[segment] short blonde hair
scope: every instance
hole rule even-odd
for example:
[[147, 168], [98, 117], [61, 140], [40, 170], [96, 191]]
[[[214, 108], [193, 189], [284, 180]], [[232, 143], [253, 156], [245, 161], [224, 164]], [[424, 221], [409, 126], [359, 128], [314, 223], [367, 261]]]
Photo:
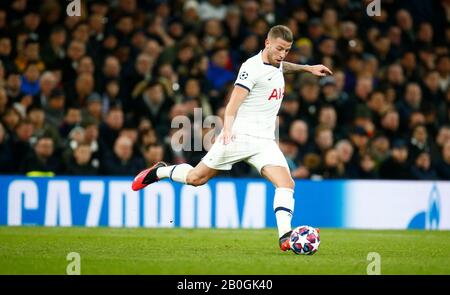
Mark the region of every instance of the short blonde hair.
[[276, 25], [271, 28], [268, 33], [268, 38], [271, 39], [281, 38], [283, 40], [289, 42], [293, 42], [293, 36], [292, 32], [287, 26], [281, 25]]

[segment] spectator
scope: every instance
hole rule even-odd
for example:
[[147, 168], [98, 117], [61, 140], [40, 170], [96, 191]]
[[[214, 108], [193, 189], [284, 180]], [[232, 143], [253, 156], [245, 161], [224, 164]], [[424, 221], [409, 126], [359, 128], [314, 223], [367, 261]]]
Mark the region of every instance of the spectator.
[[292, 141], [297, 145], [297, 156], [296, 161], [302, 160], [305, 155], [313, 151], [313, 145], [309, 139], [309, 135], [308, 126], [306, 122], [302, 120], [295, 120], [290, 126], [289, 132], [289, 136]]
[[404, 90], [405, 78], [401, 65], [400, 65], [396, 63], [389, 65], [387, 69], [386, 80], [387, 85], [393, 88], [396, 97], [398, 98], [402, 94]]
[[299, 79], [300, 89], [300, 108], [299, 115], [306, 120], [306, 122], [311, 126], [316, 126], [318, 112], [320, 108], [320, 103], [319, 98], [320, 90], [317, 77], [313, 76], [309, 74], [305, 74]]
[[82, 120], [81, 113], [81, 109], [77, 107], [69, 107], [66, 113], [63, 121], [59, 128], [60, 136], [65, 139], [73, 128], [80, 125]]
[[385, 95], [382, 91], [376, 90], [370, 94], [367, 104], [367, 105], [371, 112], [371, 116], [373, 119], [376, 126], [380, 125], [381, 118], [383, 114], [387, 111], [388, 111], [389, 106]]
[[315, 150], [316, 154], [321, 155], [323, 155], [328, 149], [332, 148], [334, 140], [332, 130], [324, 126], [319, 126], [315, 131]]
[[396, 139], [393, 144], [391, 156], [381, 163], [379, 171], [380, 177], [383, 179], [390, 179], [407, 180], [413, 178], [411, 171], [410, 165], [408, 162], [408, 152], [407, 145], [405, 141], [401, 139]]
[[400, 63], [403, 69], [404, 74], [406, 79], [410, 81], [417, 82], [421, 81], [420, 80], [420, 75], [419, 70], [417, 66], [417, 59], [415, 53], [412, 51], [406, 51], [403, 55], [401, 60]]
[[94, 92], [87, 97], [86, 109], [85, 107], [83, 114], [82, 112], [83, 121], [84, 120], [93, 120], [97, 122], [101, 122], [103, 117], [102, 109], [103, 105], [102, 104], [103, 102], [101, 97], [98, 93]]
[[444, 54], [446, 55], [441, 55], [437, 57], [436, 64], [436, 70], [438, 71], [439, 75], [439, 86], [441, 91], [443, 92], [447, 91], [447, 94], [450, 84], [450, 55], [448, 54]]
[[390, 109], [384, 113], [381, 119], [381, 131], [386, 135], [390, 142], [393, 142], [393, 140], [401, 136], [401, 132], [399, 129], [400, 125], [400, 121], [398, 112], [394, 109]]
[[442, 151], [442, 158], [438, 163], [436, 168], [438, 176], [443, 180], [450, 180], [450, 142], [448, 139], [443, 146]]
[[[59, 4], [47, 0], [38, 8], [33, 1], [17, 1], [0, 9], [0, 116], [5, 135], [1, 144], [6, 155], [10, 152], [18, 156], [15, 146], [30, 149], [36, 139], [46, 135], [48, 130], [58, 128], [63, 147], [74, 128], [87, 126], [82, 144], [90, 144], [92, 161], [100, 174], [107, 170], [99, 165], [100, 157], [112, 156], [114, 143], [121, 134], [135, 139], [133, 156], [143, 162], [144, 147], [162, 142], [166, 161], [197, 163], [204, 152], [174, 152], [169, 144], [177, 130], [170, 130], [170, 120], [177, 115], [192, 116], [194, 108], [201, 107], [204, 115], [223, 116], [224, 108], [241, 63], [263, 49], [266, 31], [271, 24], [283, 22], [292, 30], [295, 40], [285, 61], [303, 64], [321, 63], [333, 69], [333, 75], [318, 79], [307, 74], [285, 75], [285, 88], [279, 116], [280, 137], [294, 141], [297, 150], [292, 173], [296, 178], [321, 178], [320, 163], [326, 152], [338, 141], [335, 148], [344, 167], [344, 177], [369, 179], [383, 177], [376, 171], [393, 153], [391, 146], [396, 139], [404, 139], [409, 149], [409, 162], [414, 167], [417, 155], [429, 153], [439, 178], [445, 178], [445, 161], [442, 157], [450, 122], [450, 60], [445, 41], [450, 30], [445, 25], [442, 5], [428, 5], [425, 14], [417, 1], [386, 1], [379, 16], [368, 19], [352, 8], [355, 1], [337, 1], [334, 5], [324, 1], [289, 1], [283, 6], [272, 0], [233, 1], [213, 0], [191, 0], [172, 5], [167, 1], [118, 0], [116, 5], [109, 5], [104, 1], [87, 1], [83, 7], [88, 17], [71, 17], [57, 11]], [[61, 153], [59, 141], [55, 139], [53, 157], [65, 163], [67, 153]], [[252, 176], [248, 165], [234, 167], [231, 175]], [[348, 145], [339, 140], [352, 139], [356, 145], [348, 167]], [[12, 163], [11, 173], [20, 172], [20, 163]], [[364, 129], [366, 135], [354, 134], [355, 127]], [[204, 135], [209, 129], [198, 129]], [[286, 153], [291, 154], [290, 143]], [[79, 134], [79, 128], [71, 134]]]
[[[213, 51], [214, 49], [213, 45], [214, 46], [223, 40], [223, 28], [221, 23], [219, 19], [210, 19], [205, 21], [204, 25], [204, 29], [203, 36], [201, 41], [203, 44], [204, 49], [207, 51]], [[181, 48], [186, 47], [181, 44]], [[216, 62], [217, 65], [219, 65], [219, 62]]]
[[360, 158], [358, 175], [357, 179], [374, 179], [378, 178], [377, 172], [376, 169], [376, 163], [373, 158], [370, 154], [366, 153], [367, 154], [363, 154]]
[[[227, 9], [226, 15], [223, 26], [225, 33], [228, 37], [230, 41], [230, 48], [234, 48], [243, 47], [241, 51], [248, 52], [248, 47], [253, 48], [258, 47], [258, 40], [255, 34], [249, 35], [248, 36], [247, 31], [242, 24], [241, 11], [238, 7], [233, 5], [229, 5]], [[240, 55], [240, 63], [246, 60], [244, 56]], [[256, 40], [256, 46], [250, 45], [248, 44], [251, 43], [255, 44]], [[247, 39], [250, 35], [251, 37]], [[247, 56], [248, 58], [252, 56]]]
[[343, 163], [339, 160], [338, 152], [334, 149], [329, 149], [324, 153], [323, 160], [323, 165], [322, 169], [321, 174], [323, 178], [331, 179], [342, 178], [344, 175], [344, 167]]
[[409, 153], [412, 159], [416, 159], [416, 157], [425, 152], [429, 153], [430, 149], [428, 142], [428, 133], [426, 128], [422, 125], [417, 125], [413, 130], [412, 136], [410, 140], [409, 147]]
[[100, 158], [102, 154], [106, 153], [105, 149], [102, 144], [99, 140], [99, 128], [97, 122], [88, 120], [81, 123], [85, 131], [84, 134], [84, 140], [83, 144], [89, 145], [92, 153], [91, 158], [91, 162], [94, 167], [98, 169], [100, 166]]
[[19, 72], [25, 72], [26, 68], [28, 67], [29, 63], [33, 63], [38, 71], [43, 71], [45, 68], [45, 64], [41, 61], [40, 56], [40, 46], [38, 40], [30, 37], [25, 40], [23, 52], [16, 58], [15, 63], [16, 67]]
[[11, 148], [11, 145], [8, 139], [8, 136], [1, 122], [0, 124], [0, 173], [10, 173], [13, 169], [14, 165], [13, 160]]
[[12, 145], [12, 156], [14, 163], [15, 167], [14, 172], [19, 172], [20, 165], [24, 159], [25, 156], [30, 153], [31, 149], [32, 142], [33, 128], [33, 124], [27, 119], [23, 119], [18, 123], [12, 138], [11, 147]]
[[24, 73], [21, 77], [21, 92], [25, 94], [25, 95], [29, 95], [33, 96], [37, 94], [39, 92], [40, 88], [39, 82], [40, 76], [40, 74], [36, 63], [34, 62], [29, 62], [26, 67]]
[[228, 67], [229, 59], [229, 54], [226, 48], [220, 48], [215, 50], [212, 54], [211, 61], [209, 65], [207, 76], [208, 80], [210, 81], [212, 85], [214, 90], [219, 91], [228, 83], [233, 81], [235, 78], [235, 76]]
[[104, 61], [101, 78], [102, 76], [102, 87], [100, 88], [104, 88], [104, 86], [108, 80], [115, 79], [119, 79], [121, 74], [121, 66], [119, 61], [117, 57], [113, 56], [108, 56]]
[[69, 106], [79, 107], [83, 108], [87, 106], [87, 99], [94, 91], [95, 83], [94, 76], [89, 73], [82, 73], [76, 77], [74, 86], [67, 95], [67, 102]]
[[375, 137], [371, 140], [370, 147], [370, 153], [375, 161], [377, 166], [378, 167], [380, 163], [384, 162], [389, 156], [390, 148], [390, 142], [388, 138], [384, 135], [382, 134], [378, 134], [374, 136]]
[[165, 157], [164, 152], [164, 147], [160, 144], [150, 144], [144, 148], [144, 156], [147, 168], [148, 167], [150, 167], [154, 165], [158, 162], [163, 161]]
[[397, 109], [399, 110], [400, 119], [400, 123], [403, 129], [406, 130], [408, 125], [408, 120], [412, 112], [420, 110], [422, 101], [422, 92], [420, 86], [416, 83], [408, 83], [406, 87], [404, 100], [399, 101], [397, 105]]
[[32, 151], [23, 159], [22, 164], [21, 171], [26, 174], [31, 173], [34, 175], [37, 173], [49, 173], [53, 175], [60, 172], [60, 161], [54, 155], [54, 143], [52, 137], [42, 137], [37, 140]]
[[93, 59], [89, 56], [86, 55], [80, 58], [78, 66], [76, 67], [76, 71], [77, 75], [81, 75], [81, 74], [85, 73], [93, 75], [95, 74], [95, 65]]
[[33, 99], [33, 104], [37, 106], [44, 107], [46, 107], [49, 99], [53, 90], [55, 89], [57, 85], [57, 81], [55, 76], [52, 72], [48, 71], [45, 71], [40, 78], [39, 83], [40, 83], [39, 87], [39, 91], [35, 96]]
[[331, 105], [323, 105], [320, 109], [318, 115], [318, 124], [327, 127], [332, 130], [335, 140], [337, 140], [342, 139], [343, 135], [340, 129], [337, 125], [338, 116], [336, 111], [334, 107]]
[[8, 108], [3, 112], [1, 120], [4, 125], [7, 134], [11, 135], [13, 134], [21, 119], [21, 116], [19, 112], [14, 108]]
[[61, 126], [64, 120], [65, 114], [64, 110], [65, 108], [65, 94], [59, 89], [53, 89], [48, 99], [47, 104], [44, 108], [46, 120], [50, 125], [55, 126]]
[[78, 66], [80, 59], [84, 56], [86, 52], [86, 48], [85, 44], [80, 41], [76, 40], [72, 40], [69, 44], [67, 50], [67, 54], [63, 62], [62, 70], [62, 74], [64, 81], [73, 81], [76, 77], [76, 70]]
[[[222, 5], [222, 0], [206, 0], [208, 1], [203, 1], [199, 6], [199, 14], [201, 19], [204, 20], [210, 19], [212, 18], [222, 20], [224, 19], [226, 12], [226, 7], [223, 3]], [[190, 1], [194, 3], [190, 5], [199, 5], [194, 1]]]
[[290, 171], [297, 169], [297, 165], [295, 161], [297, 157], [298, 151], [298, 149], [296, 145], [290, 138], [286, 137], [280, 139], [279, 143], [280, 149], [283, 153], [285, 156]]
[[124, 115], [122, 109], [116, 107], [110, 109], [104, 121], [100, 123], [99, 130], [99, 139], [101, 143], [107, 150], [112, 151], [112, 148], [124, 124]]
[[433, 105], [437, 105], [441, 102], [444, 101], [444, 94], [441, 90], [440, 85], [440, 75], [438, 71], [436, 70], [430, 70], [432, 71], [428, 71], [425, 75], [425, 79], [422, 81], [424, 82], [422, 90], [423, 90], [424, 97], [426, 97], [426, 99], [425, 103]]
[[[142, 53], [137, 56], [134, 66], [131, 72], [127, 77], [128, 85], [125, 89], [125, 93], [130, 93], [130, 97], [135, 98], [142, 94], [142, 90], [143, 86], [145, 87], [152, 78], [152, 71], [155, 61], [148, 53]], [[152, 42], [157, 42], [155, 41], [149, 41]]]
[[335, 147], [336, 153], [337, 151], [339, 161], [343, 164], [344, 172], [344, 176], [347, 178], [356, 178], [360, 175], [358, 175], [357, 167], [355, 163], [356, 156], [354, 156], [354, 149], [351, 143], [351, 142], [346, 139], [341, 139], [336, 143]]
[[213, 109], [210, 103], [208, 98], [201, 92], [201, 89], [200, 80], [191, 78], [186, 81], [184, 89], [184, 94], [182, 100], [187, 101], [185, 100], [193, 99], [197, 101], [199, 105], [202, 109], [202, 113], [205, 117], [214, 115], [213, 114]]
[[440, 127], [440, 128], [434, 142], [432, 143], [430, 148], [431, 152], [430, 152], [432, 159], [432, 163], [436, 163], [440, 160], [441, 160], [442, 151], [444, 144], [448, 141], [450, 141], [450, 126], [446, 125], [444, 125]]
[[426, 152], [421, 153], [416, 156], [413, 167], [411, 169], [411, 173], [414, 179], [423, 180], [437, 180], [438, 178], [437, 174], [433, 167], [431, 165], [430, 155]]
[[[323, 77], [320, 81], [320, 85], [322, 89], [322, 95], [324, 100], [335, 108], [338, 114], [342, 114], [345, 113], [345, 105], [348, 99], [348, 94], [342, 91], [338, 85], [338, 80], [335, 78], [344, 74], [338, 71], [338, 72], [334, 73], [334, 77], [330, 76]], [[339, 116], [338, 118], [338, 122], [343, 123], [345, 120]], [[341, 79], [345, 79], [345, 77], [341, 77]]]
[[51, 125], [46, 122], [45, 113], [43, 109], [38, 107], [32, 107], [29, 111], [27, 116], [29, 120], [33, 126], [33, 138], [39, 138], [44, 136], [44, 135], [52, 138], [56, 148], [60, 147], [62, 144], [60, 136], [58, 131], [55, 127]]
[[64, 46], [66, 42], [67, 38], [67, 34], [65, 28], [61, 26], [55, 26], [51, 31], [49, 36], [48, 41], [44, 47], [42, 52], [42, 56], [43, 60], [47, 67], [53, 69], [58, 67], [58, 65], [62, 63], [65, 57], [66, 53]]
[[145, 168], [145, 164], [133, 155], [133, 143], [127, 136], [122, 136], [118, 137], [114, 144], [113, 153], [106, 157], [103, 162], [102, 166], [104, 170], [103, 173], [110, 175], [131, 175], [137, 171], [143, 170]]
[[0, 38], [0, 60], [4, 66], [6, 73], [10, 73], [16, 69], [16, 67], [14, 63], [11, 59], [11, 53], [13, 50], [12, 42], [10, 37], [6, 35], [1, 35]]
[[355, 155], [356, 159], [359, 159], [359, 155], [365, 154], [367, 152], [368, 146], [368, 142], [369, 140], [368, 135], [365, 129], [359, 126], [355, 126], [350, 132], [350, 139], [352, 144], [355, 148]]
[[6, 91], [7, 95], [12, 102], [19, 102], [25, 94], [21, 91], [21, 84], [22, 82], [20, 74], [17, 72], [13, 71], [8, 74], [7, 76], [6, 85]]
[[184, 3], [183, 10], [183, 22], [187, 29], [195, 31], [199, 30], [200, 24], [199, 5], [197, 1], [193, 0], [189, 0]]
[[292, 124], [296, 119], [298, 116], [299, 109], [300, 105], [300, 101], [299, 100], [296, 96], [292, 94], [287, 94], [289, 95], [285, 95], [281, 104], [279, 115], [280, 121], [280, 133], [284, 133], [285, 134], [289, 132], [289, 129]]
[[84, 176], [97, 175], [98, 173], [98, 167], [92, 163], [92, 152], [90, 146], [87, 144], [81, 144], [76, 147], [70, 160], [66, 168], [66, 174], [71, 175], [86, 175]]
[[165, 95], [163, 87], [160, 82], [155, 81], [151, 81], [147, 86], [143, 94], [137, 102], [136, 107], [136, 111], [137, 115], [135, 119], [149, 118], [153, 126], [157, 126], [156, 131], [161, 138], [167, 135], [170, 124], [168, 120], [168, 113], [170, 109], [172, 103]]
[[0, 87], [0, 115], [4, 113], [6, 110], [9, 100], [7, 95], [5, 89]]

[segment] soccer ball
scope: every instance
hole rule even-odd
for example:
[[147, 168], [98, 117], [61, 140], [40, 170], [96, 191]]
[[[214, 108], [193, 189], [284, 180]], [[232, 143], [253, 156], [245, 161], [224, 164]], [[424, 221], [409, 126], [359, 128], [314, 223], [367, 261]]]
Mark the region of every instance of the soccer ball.
[[289, 242], [291, 250], [296, 254], [311, 255], [317, 252], [319, 247], [320, 243], [319, 229], [314, 228], [310, 226], [304, 225], [295, 228], [292, 232], [290, 238]]

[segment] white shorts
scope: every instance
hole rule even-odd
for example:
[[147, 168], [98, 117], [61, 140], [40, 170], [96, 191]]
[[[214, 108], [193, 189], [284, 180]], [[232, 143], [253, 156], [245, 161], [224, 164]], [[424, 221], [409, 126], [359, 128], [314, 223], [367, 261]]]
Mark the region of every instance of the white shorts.
[[244, 161], [256, 168], [260, 174], [263, 167], [268, 166], [280, 166], [285, 167], [289, 170], [287, 162], [285, 157], [279, 148], [276, 142], [272, 139], [260, 138], [247, 135], [235, 135], [232, 141], [226, 145], [219, 141], [215, 142], [208, 153], [201, 159], [203, 163], [210, 168], [217, 170], [230, 170], [233, 164], [242, 161]]

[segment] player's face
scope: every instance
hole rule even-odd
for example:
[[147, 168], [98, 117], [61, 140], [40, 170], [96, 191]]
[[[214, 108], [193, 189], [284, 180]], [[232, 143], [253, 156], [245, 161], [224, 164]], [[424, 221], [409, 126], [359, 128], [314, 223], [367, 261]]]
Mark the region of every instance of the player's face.
[[290, 50], [292, 45], [292, 42], [288, 42], [280, 38], [271, 39], [273, 38], [270, 38], [266, 39], [266, 47], [268, 51], [268, 55], [269, 63], [273, 65], [274, 66], [278, 67], [281, 63], [286, 57]]

